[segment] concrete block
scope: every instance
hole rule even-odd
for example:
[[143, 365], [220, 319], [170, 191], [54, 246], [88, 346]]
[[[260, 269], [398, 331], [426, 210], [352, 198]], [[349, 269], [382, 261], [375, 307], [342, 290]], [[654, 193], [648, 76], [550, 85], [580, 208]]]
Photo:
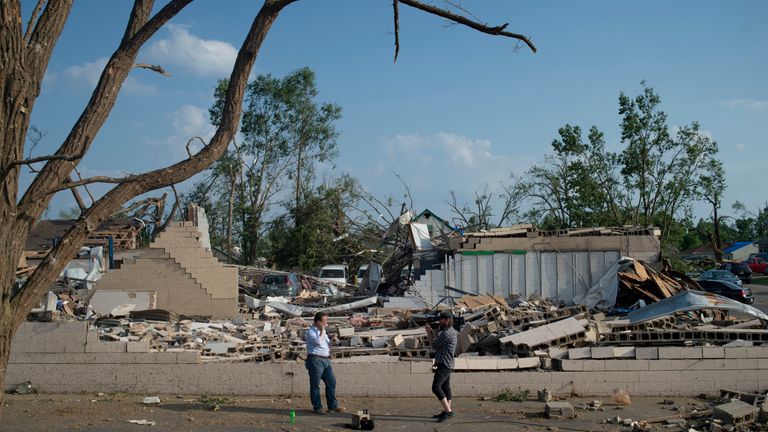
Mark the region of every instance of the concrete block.
[[540, 361], [538, 357], [529, 357], [525, 358], [518, 358], [518, 369], [523, 369], [538, 368], [540, 365]]
[[725, 358], [747, 358], [747, 346], [737, 347], [729, 347], [726, 345], [724, 349], [725, 351]]
[[725, 358], [725, 351], [724, 347], [702, 347], [702, 358], [707, 359], [718, 359]]
[[591, 358], [591, 347], [584, 347], [582, 348], [574, 348], [568, 349], [568, 358], [572, 360], [587, 359]]
[[659, 359], [698, 359], [702, 358], [702, 351], [700, 347], [659, 347]]
[[350, 337], [354, 335], [355, 331], [356, 330], [352, 327], [348, 327], [350, 328], [339, 328], [339, 336], [342, 337]]
[[195, 364], [200, 363], [200, 352], [196, 351], [185, 351], [181, 352], [175, 352], [176, 358], [176, 363], [181, 364]]
[[614, 347], [592, 347], [591, 352], [591, 359], [612, 359], [614, 356]]
[[558, 347], [552, 347], [548, 349], [548, 351], [549, 357], [553, 359], [561, 358], [565, 358], [567, 356], [568, 350], [564, 348]]
[[127, 352], [127, 342], [98, 342], [94, 343], [89, 343], [85, 344], [85, 353], [123, 353]]
[[567, 372], [579, 372], [584, 370], [584, 360], [578, 360], [562, 359], [559, 363], [560, 370]]
[[398, 361], [400, 362], [391, 362], [387, 364], [388, 372], [391, 374], [411, 374], [411, 365], [406, 362]]
[[768, 346], [761, 346], [759, 347], [747, 347], [747, 358], [768, 358]]
[[597, 371], [605, 371], [605, 360], [581, 360], [583, 363], [583, 371], [588, 371], [592, 372]]
[[131, 353], [149, 353], [149, 340], [143, 341], [137, 341], [133, 342], [129, 341], [126, 346], [126, 352]]
[[498, 358], [497, 361], [497, 370], [510, 370], [519, 368], [519, 364], [518, 359], [510, 358]]
[[731, 424], [736, 425], [750, 422], [754, 420], [759, 412], [760, 408], [741, 401], [736, 400], [726, 404], [715, 406], [713, 409], [713, 418], [721, 420], [725, 424]]
[[555, 401], [551, 401], [546, 403], [545, 410], [545, 414], [548, 418], [553, 419], [575, 419], [575, 411], [573, 407], [570, 403], [566, 402]]
[[431, 375], [432, 369], [432, 361], [410, 361], [410, 366], [411, 374], [423, 374], [430, 373]]
[[605, 361], [605, 371], [625, 371], [629, 370], [628, 360], [618, 360], [610, 359]]
[[[736, 368], [740, 370], [755, 370], [759, 368], [759, 359], [755, 358], [740, 358], [735, 360]], [[733, 361], [728, 363], [730, 363], [731, 368], [733, 368]]]
[[635, 347], [635, 358], [640, 359], [655, 360], [659, 358], [658, 348], [654, 347]]
[[635, 347], [613, 347], [613, 358], [635, 358]]

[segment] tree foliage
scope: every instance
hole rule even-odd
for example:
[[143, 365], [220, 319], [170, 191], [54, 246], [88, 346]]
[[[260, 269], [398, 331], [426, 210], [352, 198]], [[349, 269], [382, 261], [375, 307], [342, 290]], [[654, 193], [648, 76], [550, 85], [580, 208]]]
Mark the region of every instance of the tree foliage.
[[595, 125], [591, 127], [585, 141], [580, 127], [567, 124], [558, 130], [559, 137], [551, 143], [553, 153], [546, 155], [544, 164], [536, 165], [529, 170], [521, 187], [525, 189], [531, 207], [528, 218], [547, 228], [565, 228], [630, 224], [641, 226], [660, 226], [664, 238], [680, 228], [679, 221], [684, 220], [695, 200], [705, 197], [720, 199], [725, 185], [716, 175], [722, 176], [722, 165], [716, 158], [718, 150], [717, 144], [695, 122], [673, 129], [668, 125], [667, 114], [659, 109], [661, 99], [655, 91], [644, 83], [642, 93], [632, 98], [622, 92], [619, 97], [619, 108], [622, 149], [616, 152], [606, 150], [604, 135]]

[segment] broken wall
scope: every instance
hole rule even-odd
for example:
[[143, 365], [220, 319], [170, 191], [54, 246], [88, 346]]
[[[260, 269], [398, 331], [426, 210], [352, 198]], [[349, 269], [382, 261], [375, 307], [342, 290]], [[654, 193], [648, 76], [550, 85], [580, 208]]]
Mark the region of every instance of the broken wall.
[[[199, 208], [195, 213], [199, 226], [195, 226], [193, 222], [172, 222], [155, 240], [149, 248], [136, 257], [125, 259], [121, 268], [109, 272], [96, 284], [92, 302], [97, 303], [110, 292], [143, 293], [150, 293], [155, 302], [147, 307], [137, 304], [134, 310], [159, 308], [180, 314], [212, 316], [217, 319], [234, 317], [238, 310], [238, 273], [236, 268], [226, 267], [219, 262], [205, 245], [207, 233], [202, 227], [207, 227], [204, 212]], [[110, 313], [105, 309], [96, 311], [102, 314]]]
[[[97, 332], [84, 322], [56, 323], [26, 323], [21, 325], [13, 340], [5, 379], [6, 391], [23, 382], [30, 381], [35, 389], [43, 393], [114, 392], [191, 395], [210, 394], [279, 396], [284, 395], [306, 395], [309, 391], [306, 370], [302, 361], [226, 363], [201, 363], [198, 351], [152, 352], [144, 342], [99, 342]], [[538, 364], [517, 365], [518, 360], [483, 357], [457, 358], [456, 372], [451, 377], [454, 394], [458, 396], [485, 396], [497, 394], [506, 388], [536, 390], [547, 387], [554, 395], [607, 396], [616, 388], [626, 389], [632, 396], [694, 396], [701, 393], [714, 394], [722, 388], [753, 392], [768, 388], [768, 347], [697, 347], [621, 348], [601, 347], [569, 350], [570, 359], [559, 360], [561, 371], [538, 370]], [[401, 359], [389, 356], [371, 356], [333, 360], [337, 381], [337, 393], [341, 396], [429, 396], [433, 377], [430, 359]], [[521, 360], [538, 362], [538, 358], [530, 358]]]

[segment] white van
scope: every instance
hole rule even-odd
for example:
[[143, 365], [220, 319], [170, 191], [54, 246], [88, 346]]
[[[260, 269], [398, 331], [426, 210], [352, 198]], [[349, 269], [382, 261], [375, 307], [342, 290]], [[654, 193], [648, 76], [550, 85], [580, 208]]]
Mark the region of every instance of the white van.
[[331, 282], [346, 284], [347, 282], [347, 270], [346, 266], [339, 264], [332, 265], [327, 265], [322, 267], [318, 276], [319, 278], [327, 280]]
[[355, 285], [359, 286], [361, 283], [363, 278], [366, 274], [369, 266], [368, 264], [364, 264], [359, 267], [356, 276], [355, 281]]

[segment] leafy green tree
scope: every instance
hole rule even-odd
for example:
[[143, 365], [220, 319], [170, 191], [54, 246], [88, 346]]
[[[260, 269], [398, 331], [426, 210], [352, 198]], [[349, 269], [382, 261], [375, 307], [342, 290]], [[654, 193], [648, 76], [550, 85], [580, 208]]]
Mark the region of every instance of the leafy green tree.
[[717, 152], [717, 144], [702, 132], [697, 122], [678, 128], [674, 134], [670, 132], [666, 113], [658, 109], [662, 99], [642, 81], [643, 93], [632, 99], [621, 92], [619, 99], [619, 113], [622, 117], [621, 130], [621, 140], [626, 146], [619, 156], [625, 189], [632, 202], [629, 210], [631, 223], [643, 226], [656, 225], [661, 228], [663, 237], [679, 211], [689, 205], [695, 194], [703, 168]]
[[[283, 78], [261, 75], [249, 84], [246, 90], [241, 129], [243, 140], [240, 145], [233, 143], [234, 147], [211, 168], [212, 189], [218, 198], [209, 211], [219, 214], [214, 218], [227, 223], [219, 229], [225, 234], [216, 240], [231, 251], [233, 243], [239, 243], [242, 248], [241, 262], [252, 265], [260, 254], [262, 238], [269, 224], [264, 220], [283, 192], [292, 184], [295, 198], [294, 207], [298, 206], [302, 189], [311, 186], [314, 178], [314, 164], [335, 158], [337, 132], [334, 123], [341, 117], [341, 108], [332, 103], [320, 103], [315, 100], [318, 94], [314, 74], [309, 68], [302, 68]], [[220, 82], [215, 94], [216, 99], [209, 111], [212, 123], [217, 125], [224, 105], [224, 92], [228, 83], [224, 80]]]
[[707, 162], [703, 169], [703, 174], [699, 176], [699, 181], [698, 186], [700, 196], [711, 205], [712, 213], [712, 235], [710, 241], [715, 257], [718, 262], [722, 261], [723, 252], [722, 248], [721, 227], [721, 216], [719, 212], [722, 205], [722, 197], [726, 188], [725, 174], [722, 162], [711, 157]]
[[289, 213], [275, 219], [272, 224], [267, 236], [272, 248], [271, 259], [276, 267], [286, 269], [296, 268], [308, 271], [326, 264], [349, 262], [362, 247], [360, 237], [354, 234], [354, 225], [350, 220], [349, 214], [357, 201], [356, 195], [357, 183], [352, 177], [343, 177], [329, 184], [323, 184], [312, 190], [305, 189], [299, 205], [289, 209]]

